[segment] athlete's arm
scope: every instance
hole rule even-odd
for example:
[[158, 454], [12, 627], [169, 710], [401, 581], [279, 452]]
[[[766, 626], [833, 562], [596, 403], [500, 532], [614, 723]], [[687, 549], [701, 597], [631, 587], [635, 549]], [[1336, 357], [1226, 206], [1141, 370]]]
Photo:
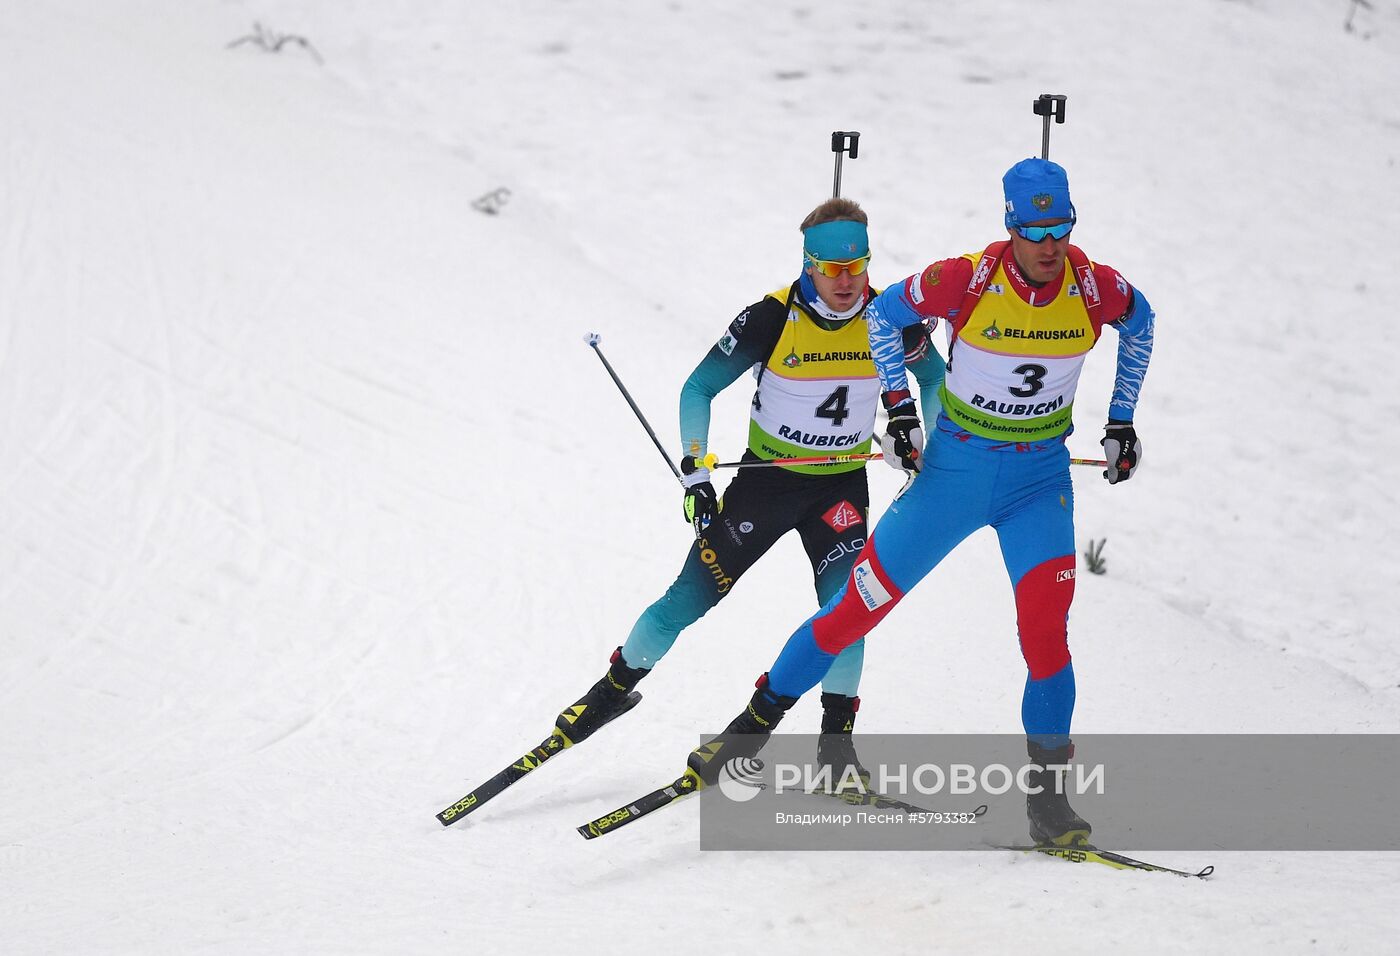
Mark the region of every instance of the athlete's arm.
[[939, 393], [945, 376], [945, 364], [941, 355], [932, 347], [929, 323], [922, 323], [903, 328], [905, 352], [904, 363], [907, 370], [913, 373], [919, 388], [919, 405], [925, 422], [936, 416], [940, 406]]
[[1131, 422], [1150, 360], [1153, 346], [1155, 314], [1147, 298], [1110, 267], [1094, 264], [1095, 276], [1104, 295], [1105, 314], [1120, 317], [1107, 323], [1119, 333], [1115, 382], [1109, 406], [1109, 419]]
[[706, 454], [712, 402], [716, 396], [756, 364], [766, 361], [777, 343], [786, 316], [783, 304], [769, 297], [748, 307], [731, 322], [724, 335], [708, 352], [686, 380], [680, 394], [679, 416], [682, 453], [700, 459]]
[[938, 320], [951, 318], [956, 313], [971, 274], [971, 265], [967, 260], [960, 258], [934, 262], [921, 272], [885, 289], [867, 310], [872, 353], [884, 392], [907, 390], [902, 330], [917, 323], [926, 322], [929, 333], [935, 328]]
[[873, 361], [874, 360], [883, 392], [907, 390], [907, 379], [905, 368], [904, 328], [922, 322], [923, 317], [914, 310], [905, 293], [907, 280], [887, 288], [868, 305], [865, 312]]

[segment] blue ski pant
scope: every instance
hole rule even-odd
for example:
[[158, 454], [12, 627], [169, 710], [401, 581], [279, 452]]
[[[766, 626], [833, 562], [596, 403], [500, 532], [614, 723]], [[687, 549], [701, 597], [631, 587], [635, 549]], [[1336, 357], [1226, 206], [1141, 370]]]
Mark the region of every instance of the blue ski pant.
[[792, 634], [769, 673], [769, 688], [778, 695], [799, 697], [817, 683], [844, 648], [861, 639], [961, 541], [982, 526], [995, 529], [1013, 590], [1021, 649], [1028, 668], [1022, 701], [1022, 723], [1027, 734], [1052, 747], [1068, 736], [1075, 698], [1075, 683], [1067, 641], [1067, 618], [1075, 587], [1073, 500], [1067, 449], [1061, 441], [1035, 450], [978, 446], [963, 433], [935, 428], [926, 448], [924, 468], [879, 521], [838, 593]]

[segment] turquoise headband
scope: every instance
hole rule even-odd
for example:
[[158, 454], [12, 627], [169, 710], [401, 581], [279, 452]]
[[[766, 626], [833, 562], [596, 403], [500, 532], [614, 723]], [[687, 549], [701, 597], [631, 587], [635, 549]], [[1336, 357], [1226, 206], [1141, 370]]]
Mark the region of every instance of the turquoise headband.
[[869, 255], [869, 246], [866, 225], [852, 220], [837, 220], [816, 225], [803, 230], [805, 252], [819, 260], [846, 261]]

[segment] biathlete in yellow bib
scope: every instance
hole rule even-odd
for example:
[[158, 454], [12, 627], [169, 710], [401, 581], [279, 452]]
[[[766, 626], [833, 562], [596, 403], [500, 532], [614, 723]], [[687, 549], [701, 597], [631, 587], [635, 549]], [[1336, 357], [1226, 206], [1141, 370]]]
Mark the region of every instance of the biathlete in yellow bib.
[[[744, 712], [729, 725], [725, 734], [767, 735], [796, 700], [821, 679], [845, 648], [860, 640], [965, 537], [989, 525], [997, 534], [1015, 601], [1021, 649], [1027, 668], [1020, 712], [1031, 758], [1039, 768], [1068, 762], [1076, 683], [1067, 640], [1067, 618], [1075, 586], [1073, 494], [1065, 439], [1072, 430], [1072, 409], [1081, 367], [1106, 325], [1118, 332], [1117, 372], [1104, 439], [1109, 483], [1130, 479], [1141, 454], [1132, 420], [1152, 350], [1154, 315], [1146, 298], [1111, 267], [1091, 262], [1069, 239], [1077, 218], [1064, 169], [1049, 160], [1027, 158], [1003, 176], [1008, 239], [960, 257], [940, 260], [879, 295], [865, 312], [889, 421], [882, 445], [890, 463], [918, 473], [907, 491], [883, 515], [838, 594], [793, 633]], [[939, 414], [927, 447], [902, 366], [901, 330], [942, 320], [947, 327], [949, 355]], [[1036, 842], [1063, 844], [1087, 841], [1090, 830], [1049, 776], [1032, 777], [1027, 807], [1031, 833]], [[721, 763], [760, 750], [763, 735], [696, 749], [687, 763], [706, 782], [713, 782]]]
[[[730, 593], [745, 572], [787, 532], [797, 531], [810, 562], [819, 605], [829, 600], [842, 586], [869, 533], [869, 495], [863, 458], [822, 465], [742, 467], [719, 499], [705, 467], [712, 400], [748, 372], [756, 378], [744, 461], [761, 462], [782, 458], [851, 456], [871, 450], [881, 387], [871, 349], [865, 311], [875, 291], [869, 288], [867, 216], [857, 203], [836, 197], [819, 205], [800, 225], [804, 241], [802, 270], [797, 280], [774, 291], [740, 312], [684, 383], [680, 398], [685, 514], [697, 536], [674, 583], [636, 621], [625, 643], [614, 652], [607, 673], [557, 719], [558, 731], [575, 743], [634, 705], [640, 697], [632, 690], [669, 651], [680, 634]], [[839, 775], [856, 763], [850, 743], [863, 664], [863, 642], [847, 641], [812, 683], [823, 682], [820, 758]], [[929, 343], [928, 326], [919, 321], [892, 332], [899, 368], [909, 367], [921, 387], [921, 400], [936, 405], [944, 371]]]

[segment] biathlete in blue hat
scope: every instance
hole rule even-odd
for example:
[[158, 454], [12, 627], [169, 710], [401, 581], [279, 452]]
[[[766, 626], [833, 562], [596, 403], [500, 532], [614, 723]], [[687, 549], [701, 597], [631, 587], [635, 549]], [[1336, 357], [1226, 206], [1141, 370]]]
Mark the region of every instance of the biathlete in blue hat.
[[[867, 269], [870, 259], [866, 213], [853, 201], [834, 197], [815, 208], [801, 224], [804, 243], [801, 275], [740, 312], [687, 379], [679, 397], [685, 479], [684, 512], [697, 536], [673, 585], [637, 619], [625, 643], [613, 653], [608, 671], [583, 697], [560, 714], [555, 727], [573, 744], [632, 707], [640, 698], [632, 689], [669, 651], [681, 632], [726, 597], [743, 574], [787, 532], [797, 530], [811, 564], [819, 604], [828, 601], [843, 584], [868, 534], [869, 494], [863, 460], [824, 465], [742, 467], [720, 499], [705, 467], [712, 400], [749, 370], [756, 376], [745, 461], [867, 453], [872, 445], [881, 386], [871, 352], [866, 310], [872, 296]], [[856, 638], [836, 653], [811, 683], [824, 682], [820, 760], [840, 774], [856, 763], [850, 741], [863, 662], [863, 642]], [[927, 407], [935, 407], [944, 372], [928, 340], [929, 326], [918, 320], [889, 333], [895, 355], [885, 360], [914, 372]]]
[[[1032, 763], [1040, 767], [1066, 764], [1072, 751], [1069, 733], [1075, 698], [1074, 673], [1067, 641], [1067, 617], [1074, 592], [1076, 564], [1069, 453], [1065, 447], [1080, 370], [1106, 325], [1118, 332], [1117, 372], [1104, 439], [1110, 484], [1130, 479], [1141, 457], [1132, 419], [1152, 349], [1154, 316], [1147, 299], [1112, 268], [1089, 260], [1069, 239], [1077, 218], [1063, 168], [1044, 159], [1027, 159], [1013, 166], [1003, 178], [1008, 238], [957, 258], [943, 259], [878, 295], [865, 312], [889, 423], [881, 445], [890, 464], [918, 474], [879, 521], [839, 592], [794, 632], [742, 715], [729, 724], [725, 734], [767, 735], [800, 696], [822, 679], [846, 648], [859, 641], [962, 540], [983, 526], [995, 528], [1013, 590], [1021, 649], [1027, 666], [1021, 715]], [[927, 447], [902, 364], [902, 331], [941, 321], [947, 326], [949, 356], [938, 415]], [[1036, 770], [1030, 781], [1027, 810], [1035, 841], [1063, 845], [1087, 841], [1091, 826], [1074, 812], [1049, 770]], [[725, 761], [758, 752], [766, 736], [727, 737], [691, 752], [688, 773], [712, 784]]]

